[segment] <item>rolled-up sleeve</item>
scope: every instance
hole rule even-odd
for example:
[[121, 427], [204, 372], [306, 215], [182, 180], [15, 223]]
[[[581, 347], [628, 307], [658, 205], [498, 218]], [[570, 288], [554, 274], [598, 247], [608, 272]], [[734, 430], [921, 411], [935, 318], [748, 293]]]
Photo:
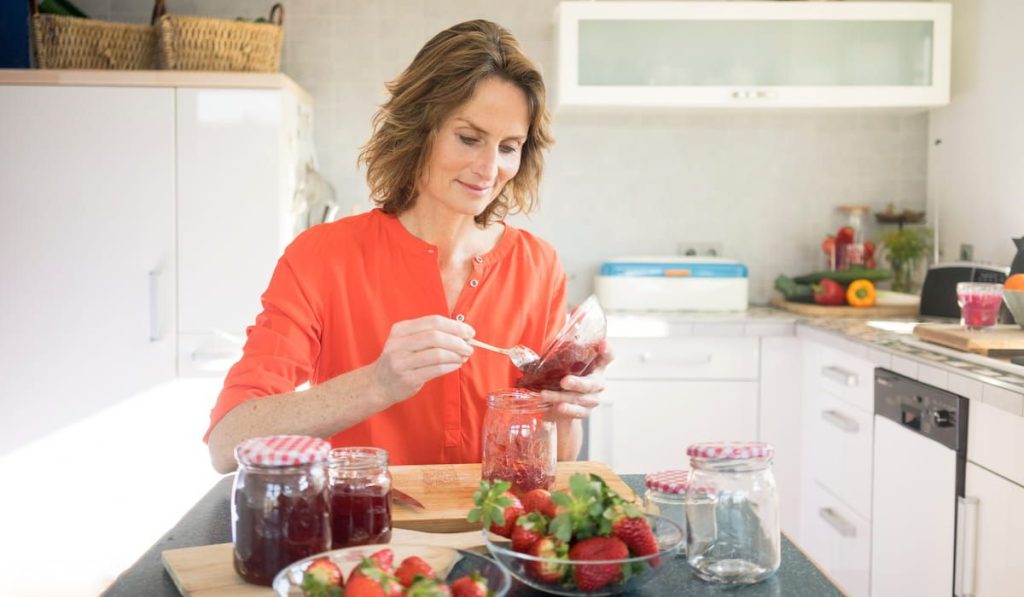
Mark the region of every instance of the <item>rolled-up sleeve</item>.
[[241, 359], [229, 370], [222, 390], [210, 415], [210, 424], [203, 441], [208, 441], [210, 433], [219, 421], [236, 406], [250, 400], [294, 391], [296, 387], [310, 380], [320, 352], [321, 327], [314, 299], [306, 291], [306, 284], [295, 268], [302, 265], [298, 249], [293, 244], [279, 260], [267, 289], [261, 297], [262, 309], [254, 324], [246, 329], [246, 341]]

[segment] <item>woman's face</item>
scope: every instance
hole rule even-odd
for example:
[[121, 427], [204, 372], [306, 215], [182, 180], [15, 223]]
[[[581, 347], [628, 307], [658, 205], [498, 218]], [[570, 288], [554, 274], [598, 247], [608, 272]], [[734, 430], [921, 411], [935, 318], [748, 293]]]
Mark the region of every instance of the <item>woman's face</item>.
[[444, 207], [458, 214], [475, 216], [481, 213], [500, 193], [507, 182], [515, 176], [519, 169], [523, 144], [525, 143], [529, 125], [529, 114], [526, 94], [518, 87], [502, 79], [490, 78], [480, 82], [471, 98], [456, 110], [442, 123], [435, 140], [419, 185], [417, 203], [430, 202]]

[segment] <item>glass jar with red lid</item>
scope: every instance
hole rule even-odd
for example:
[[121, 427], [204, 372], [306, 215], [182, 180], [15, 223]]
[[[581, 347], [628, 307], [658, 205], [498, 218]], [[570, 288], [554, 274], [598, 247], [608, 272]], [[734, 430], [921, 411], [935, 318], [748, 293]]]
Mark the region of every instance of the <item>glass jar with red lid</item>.
[[369, 447], [344, 447], [331, 450], [329, 463], [332, 537], [334, 549], [360, 545], [386, 543], [390, 541], [392, 530], [391, 522], [392, 504], [392, 478], [388, 468], [388, 452], [384, 449]]
[[239, 466], [235, 477], [231, 508], [234, 569], [247, 582], [269, 586], [279, 570], [296, 561], [329, 549], [331, 544], [330, 512], [328, 498], [327, 460], [330, 449], [329, 443], [319, 438], [305, 436], [280, 435], [248, 439], [236, 447], [235, 456]]
[[488, 396], [488, 409], [485, 415], [483, 427], [483, 451], [482, 478], [490, 481], [505, 480], [511, 482], [511, 491], [517, 496], [537, 488], [550, 489], [554, 482], [557, 458], [557, 431], [555, 423], [550, 419], [552, 404], [542, 399], [537, 393], [521, 389], [509, 389], [492, 392]]

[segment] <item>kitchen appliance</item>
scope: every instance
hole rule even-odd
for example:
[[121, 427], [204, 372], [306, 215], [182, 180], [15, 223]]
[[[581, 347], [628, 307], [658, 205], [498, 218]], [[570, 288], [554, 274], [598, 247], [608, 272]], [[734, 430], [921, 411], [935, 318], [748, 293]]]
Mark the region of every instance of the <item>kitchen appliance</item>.
[[[960, 319], [960, 308], [957, 302], [957, 283], [965, 282], [1004, 283], [1010, 268], [995, 265], [970, 262], [952, 262], [932, 265], [928, 270], [921, 290], [920, 317], [931, 317]], [[1006, 321], [1007, 312], [1000, 315], [1000, 321]]]
[[875, 397], [874, 464], [872, 498], [871, 596], [876, 597], [951, 595], [954, 591], [957, 503], [964, 495], [967, 441], [968, 399], [880, 368], [875, 370]]
[[1024, 237], [1012, 239], [1016, 246], [1018, 251], [1012, 261], [1009, 274], [1024, 273]]
[[603, 263], [595, 280], [595, 293], [605, 310], [644, 311], [729, 311], [746, 310], [748, 305], [748, 271], [746, 266], [734, 260], [714, 257], [652, 257], [617, 258]]

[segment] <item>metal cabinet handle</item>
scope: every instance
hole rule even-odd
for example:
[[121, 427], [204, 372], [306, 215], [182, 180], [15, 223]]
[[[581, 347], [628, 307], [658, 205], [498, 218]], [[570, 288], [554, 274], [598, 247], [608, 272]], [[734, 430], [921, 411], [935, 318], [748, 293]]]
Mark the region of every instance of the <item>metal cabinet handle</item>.
[[160, 270], [150, 270], [148, 274], [149, 298], [149, 342], [157, 342], [161, 340], [160, 311], [159, 307], [160, 297], [159, 288], [160, 274]]
[[821, 368], [821, 372], [823, 376], [836, 382], [851, 387], [856, 387], [859, 383], [859, 379], [856, 373], [834, 366], [830, 366]]
[[957, 509], [956, 548], [955, 546], [956, 564], [954, 582], [954, 596], [959, 597], [973, 597], [975, 588], [975, 571], [977, 544], [977, 515], [979, 500], [975, 497], [958, 497]]
[[830, 508], [819, 508], [819, 515], [831, 526], [844, 537], [850, 538], [856, 536], [856, 527]]
[[774, 98], [776, 93], [764, 90], [736, 90], [731, 94], [734, 99], [765, 99]]
[[857, 421], [834, 410], [826, 410], [821, 413], [822, 418], [834, 426], [845, 432], [852, 433], [856, 433], [859, 429], [859, 425]]

